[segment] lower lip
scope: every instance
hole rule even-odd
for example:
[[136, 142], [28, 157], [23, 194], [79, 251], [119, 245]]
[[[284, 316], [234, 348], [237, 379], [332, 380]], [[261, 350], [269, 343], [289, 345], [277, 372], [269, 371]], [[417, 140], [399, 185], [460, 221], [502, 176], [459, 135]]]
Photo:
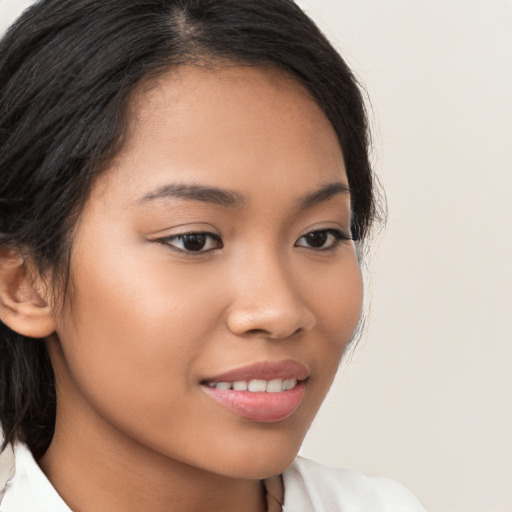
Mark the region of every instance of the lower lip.
[[291, 416], [299, 407], [304, 397], [305, 391], [305, 382], [299, 382], [293, 389], [275, 393], [242, 391], [228, 390], [223, 390], [206, 386], [201, 386], [206, 393], [223, 406], [235, 414], [247, 419], [258, 422], [275, 422], [283, 420]]

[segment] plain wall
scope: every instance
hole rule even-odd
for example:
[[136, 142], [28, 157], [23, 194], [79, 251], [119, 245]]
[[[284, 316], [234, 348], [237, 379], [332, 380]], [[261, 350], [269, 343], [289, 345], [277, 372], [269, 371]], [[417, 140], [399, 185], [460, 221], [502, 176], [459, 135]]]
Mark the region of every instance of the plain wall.
[[335, 385], [305, 443], [303, 453], [331, 464], [353, 467], [369, 474], [388, 475], [411, 487], [431, 512], [512, 512], [512, 500], [512, 226], [512, 2], [503, 0], [461, 0], [433, 1], [391, 0], [311, 0], [300, 2], [341, 50], [367, 87], [371, 99], [375, 128], [376, 168], [384, 186], [389, 204], [388, 224], [371, 258], [368, 276], [372, 286], [371, 309], [366, 332], [350, 361], [343, 365]]
[[[366, 277], [371, 286], [371, 309], [365, 333], [350, 361], [343, 363], [338, 378], [304, 444], [303, 454], [332, 465], [352, 467], [368, 474], [390, 476], [412, 488], [431, 512], [512, 512], [512, 496], [512, 302], [512, 3], [507, 0], [304, 0], [299, 2], [328, 34], [369, 90], [375, 137], [375, 165], [387, 195], [390, 210], [386, 229], [374, 245]], [[31, 1], [0, 0], [0, 31]]]

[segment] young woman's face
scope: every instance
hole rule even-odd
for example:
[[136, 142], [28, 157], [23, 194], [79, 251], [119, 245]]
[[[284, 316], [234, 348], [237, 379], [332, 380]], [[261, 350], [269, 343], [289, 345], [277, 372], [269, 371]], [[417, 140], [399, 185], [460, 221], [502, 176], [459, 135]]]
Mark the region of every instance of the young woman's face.
[[79, 223], [71, 263], [72, 292], [62, 313], [57, 316], [57, 336], [49, 344], [58, 384], [58, 409], [66, 427], [58, 435], [83, 437], [84, 445], [135, 446], [205, 470], [236, 477], [259, 478], [280, 472], [292, 461], [332, 381], [343, 352], [359, 319], [362, 297], [361, 276], [350, 232], [350, 198], [342, 153], [332, 126], [305, 89], [285, 74], [270, 69], [243, 67], [206, 69], [186, 65], [139, 89], [131, 104], [125, 149], [96, 181]]

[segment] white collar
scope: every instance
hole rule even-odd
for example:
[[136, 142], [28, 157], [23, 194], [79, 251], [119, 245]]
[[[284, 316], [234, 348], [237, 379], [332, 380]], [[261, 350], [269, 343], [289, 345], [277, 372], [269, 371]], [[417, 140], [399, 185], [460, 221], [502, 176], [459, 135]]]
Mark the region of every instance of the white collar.
[[0, 479], [0, 494], [0, 498], [5, 492], [5, 496], [0, 503], [0, 512], [30, 511], [45, 512], [72, 512], [51, 484], [36, 462], [27, 446], [17, 442], [14, 447], [14, 453], [8, 452], [9, 447], [0, 455], [0, 459], [5, 461], [1, 464], [7, 466], [8, 481], [4, 484], [5, 478], [5, 471]]

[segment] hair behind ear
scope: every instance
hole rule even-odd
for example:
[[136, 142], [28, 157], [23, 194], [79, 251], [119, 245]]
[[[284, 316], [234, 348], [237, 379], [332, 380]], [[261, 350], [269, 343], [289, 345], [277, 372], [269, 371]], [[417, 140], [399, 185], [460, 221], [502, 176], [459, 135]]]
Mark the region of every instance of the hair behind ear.
[[29, 338], [16, 333], [0, 321], [0, 418], [5, 438], [2, 449], [10, 443], [21, 441], [26, 443], [36, 459], [43, 455], [51, 442], [55, 424], [56, 402], [54, 376], [44, 340]]

